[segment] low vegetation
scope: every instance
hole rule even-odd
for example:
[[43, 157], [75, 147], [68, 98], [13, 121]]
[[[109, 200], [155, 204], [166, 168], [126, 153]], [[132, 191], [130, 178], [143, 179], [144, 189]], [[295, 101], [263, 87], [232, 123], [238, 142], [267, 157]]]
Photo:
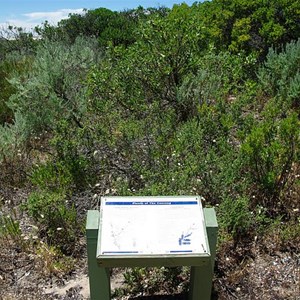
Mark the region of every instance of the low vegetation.
[[[256, 299], [262, 291], [250, 274], [260, 269], [254, 262], [266, 263], [271, 255], [288, 259], [295, 268], [299, 264], [300, 230], [300, 101], [300, 4], [296, 1], [271, 1], [213, 0], [201, 3], [174, 5], [172, 9], [139, 7], [133, 10], [116, 12], [101, 8], [72, 15], [54, 27], [47, 23], [35, 29], [39, 39], [19, 28], [8, 28], [0, 40], [0, 235], [1, 254], [0, 281], [5, 293], [11, 293], [19, 268], [11, 265], [10, 257], [21, 263], [25, 274], [42, 269], [44, 281], [70, 276], [85, 260], [84, 226], [87, 209], [97, 208], [101, 195], [200, 195], [204, 197], [204, 205], [216, 207], [220, 228], [213, 295], [217, 299]], [[115, 291], [116, 297], [132, 294], [176, 293], [187, 291], [188, 269], [128, 269], [124, 274], [126, 287]], [[291, 279], [280, 291], [274, 290], [274, 284], [265, 285], [264, 299], [296, 299], [297, 293]], [[8, 33], [14, 34], [14, 39], [8, 39]]]

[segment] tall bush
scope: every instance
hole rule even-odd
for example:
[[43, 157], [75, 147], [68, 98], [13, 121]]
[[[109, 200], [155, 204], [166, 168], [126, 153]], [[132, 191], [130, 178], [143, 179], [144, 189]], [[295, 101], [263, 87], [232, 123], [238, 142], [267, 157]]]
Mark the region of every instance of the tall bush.
[[300, 132], [298, 116], [294, 113], [283, 119], [276, 120], [272, 119], [265, 119], [261, 124], [254, 126], [250, 133], [246, 138], [241, 148], [241, 153], [244, 159], [244, 165], [248, 174], [248, 178], [255, 184], [253, 193], [263, 205], [269, 208], [270, 212], [277, 212], [288, 207], [288, 203], [283, 203], [284, 197], [283, 192], [285, 187], [293, 175], [292, 168], [299, 160], [300, 138]]
[[259, 70], [258, 77], [263, 89], [269, 96], [277, 98], [281, 108], [284, 112], [293, 106], [299, 113], [300, 103], [299, 101], [300, 97], [300, 38], [298, 41], [294, 41], [285, 45], [282, 49], [270, 49], [264, 64]]
[[87, 72], [95, 59], [94, 46], [93, 42], [85, 39], [79, 38], [75, 44], [71, 46], [58, 42], [42, 42], [38, 48], [33, 62], [31, 71], [25, 76], [12, 78], [10, 82], [16, 90], [7, 103], [14, 113], [20, 114], [26, 121], [26, 128], [25, 133], [29, 136], [35, 133], [39, 133], [45, 130], [52, 130], [58, 120], [67, 118], [72, 119], [79, 123], [83, 113], [86, 109], [86, 90], [84, 86], [84, 80]]

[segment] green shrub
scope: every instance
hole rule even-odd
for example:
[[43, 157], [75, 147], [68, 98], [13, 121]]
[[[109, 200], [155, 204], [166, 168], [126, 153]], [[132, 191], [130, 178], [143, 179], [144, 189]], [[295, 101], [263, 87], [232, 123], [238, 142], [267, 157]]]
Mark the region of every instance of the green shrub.
[[300, 246], [300, 219], [298, 216], [298, 219], [289, 223], [279, 226], [280, 230], [279, 235], [280, 233], [281, 242], [283, 247], [289, 246], [292, 248], [297, 248], [294, 250], [298, 251], [298, 247]]
[[53, 148], [53, 155], [52, 160], [55, 160], [52, 164], [61, 166], [61, 168], [68, 178], [70, 187], [72, 185], [78, 189], [82, 189], [95, 180], [92, 168], [94, 161], [92, 153], [93, 142], [90, 136], [90, 128], [75, 126], [72, 121], [62, 120], [56, 124], [52, 139], [50, 140], [50, 144]]
[[12, 239], [16, 241], [19, 241], [21, 237], [21, 230], [19, 225], [19, 221], [16, 220], [16, 215], [12, 216], [9, 214], [7, 214], [1, 210], [0, 213], [0, 235], [1, 239], [8, 239], [6, 240]]
[[261, 67], [258, 73], [258, 77], [264, 91], [272, 97], [276, 97], [281, 104], [282, 113], [291, 107], [299, 109], [300, 105], [299, 98], [300, 100], [300, 38], [299, 40], [286, 44], [283, 50], [280, 52], [273, 49], [270, 49], [263, 67]]
[[248, 175], [248, 179], [255, 184], [254, 189], [258, 190], [254, 194], [259, 197], [260, 204], [267, 207], [273, 211], [281, 207], [280, 197], [291, 176], [293, 164], [299, 160], [300, 131], [298, 118], [296, 114], [291, 114], [286, 118], [281, 120], [277, 120], [273, 118], [264, 120], [261, 124], [254, 126], [252, 130], [245, 140], [241, 147], [241, 154], [243, 158], [243, 163]]
[[33, 60], [30, 72], [21, 76], [16, 75], [9, 81], [15, 91], [7, 103], [8, 107], [15, 113], [19, 113], [26, 122], [26, 128], [25, 133], [29, 138], [34, 133], [41, 133], [44, 129], [53, 130], [57, 121], [63, 119], [72, 119], [78, 123], [80, 122], [82, 115], [86, 110], [86, 90], [84, 81], [87, 71], [94, 62], [96, 58], [94, 51], [94, 44], [92, 40], [78, 38], [75, 44], [70, 46], [59, 42], [42, 41], [39, 45], [36, 51], [36, 55]]
[[78, 237], [78, 233], [80, 229], [80, 225], [77, 221], [77, 212], [74, 203], [69, 199], [73, 192], [74, 184], [73, 175], [65, 164], [61, 161], [54, 162], [49, 160], [47, 163], [35, 167], [32, 171], [30, 178], [31, 182], [35, 185], [36, 191], [31, 193], [28, 198], [27, 202], [23, 207], [38, 225], [40, 237], [45, 239], [49, 245], [54, 245], [60, 248], [64, 254], [68, 254], [73, 251]]
[[250, 228], [253, 224], [253, 215], [250, 210], [249, 203], [249, 199], [245, 197], [242, 197], [234, 199], [229, 198], [225, 198], [218, 209], [218, 214], [220, 226], [225, 229], [232, 234], [235, 239], [239, 238], [244, 234], [248, 232]]
[[5, 123], [13, 123], [14, 115], [13, 110], [8, 106], [9, 99], [16, 91], [12, 84], [10, 83], [10, 79], [17, 76], [21, 77], [29, 71], [31, 67], [32, 61], [32, 56], [24, 56], [23, 54], [12, 52], [14, 53], [5, 53], [6, 55], [5, 59], [0, 60], [0, 124], [5, 126]]
[[186, 292], [188, 288], [187, 282], [189, 282], [190, 268], [188, 267], [163, 267], [159, 268], [129, 268], [125, 271], [124, 276], [124, 288], [117, 290], [117, 295], [124, 295], [128, 294], [135, 295], [142, 293], [145, 295], [152, 295], [163, 290], [168, 293], [179, 293]]
[[37, 166], [33, 169], [31, 176], [31, 182], [39, 188], [43, 190], [58, 191], [63, 191], [67, 190], [71, 187], [72, 183], [72, 176], [68, 170], [63, 164], [59, 162], [55, 163], [55, 162], [50, 161], [43, 165]]
[[36, 263], [40, 269], [40, 270], [44, 276], [55, 276], [60, 277], [73, 271], [75, 267], [75, 260], [73, 257], [64, 255], [57, 247], [47, 245], [47, 243], [39, 242], [35, 247], [36, 259]]
[[10, 96], [13, 92], [14, 91], [8, 81], [9, 72], [11, 71], [10, 68], [10, 64], [6, 62], [7, 63], [1, 63], [0, 66], [0, 124], [3, 125], [6, 123], [11, 122], [13, 115], [12, 111], [9, 108], [6, 103]]
[[23, 206], [38, 225], [40, 237], [45, 238], [48, 244], [57, 246], [62, 250], [64, 254], [70, 254], [74, 249], [77, 238], [78, 231], [77, 216], [76, 210], [73, 203], [69, 202], [65, 194], [62, 192], [38, 191], [40, 192], [33, 192], [29, 197], [27, 203]]
[[24, 133], [25, 121], [19, 114], [16, 114], [15, 119], [16, 124], [7, 124], [4, 126], [0, 126], [0, 170], [1, 168], [0, 177], [0, 186], [22, 186], [26, 183], [27, 175], [26, 173], [32, 164], [32, 161], [29, 160], [25, 153], [26, 137]]

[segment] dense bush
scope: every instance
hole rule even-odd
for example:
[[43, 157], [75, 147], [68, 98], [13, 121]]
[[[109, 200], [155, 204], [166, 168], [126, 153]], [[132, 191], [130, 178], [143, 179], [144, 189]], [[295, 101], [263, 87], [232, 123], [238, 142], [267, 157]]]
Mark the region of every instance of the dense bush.
[[10, 98], [7, 104], [15, 113], [19, 113], [25, 120], [24, 134], [28, 137], [35, 133], [37, 134], [45, 130], [53, 130], [57, 121], [61, 119], [72, 119], [76, 122], [80, 122], [82, 115], [86, 109], [86, 99], [84, 85], [84, 81], [86, 73], [91, 65], [96, 59], [95, 48], [93, 41], [79, 38], [75, 44], [70, 46], [57, 42], [50, 42], [44, 41], [38, 48], [30, 72], [20, 77], [15, 77], [9, 80], [16, 92]]
[[299, 161], [300, 132], [298, 119], [296, 114], [290, 114], [287, 118], [280, 120], [268, 119], [264, 121], [259, 125], [254, 127], [246, 139], [242, 146], [242, 154], [244, 157], [244, 163], [247, 167], [249, 179], [255, 183], [256, 191], [252, 193], [257, 194], [261, 199], [262, 204], [272, 210], [280, 210], [282, 213], [282, 207], [287, 206], [287, 203], [281, 203], [282, 193], [286, 185], [293, 175], [292, 170], [293, 165]]
[[244, 197], [239, 198], [235, 199], [226, 198], [222, 203], [219, 208], [220, 211], [219, 216], [219, 221], [221, 228], [224, 228], [233, 235], [235, 239], [239, 239], [244, 235], [248, 233], [251, 227], [254, 223], [254, 214], [250, 210], [250, 200]]
[[199, 19], [203, 26], [207, 31], [211, 42], [216, 46], [218, 50], [229, 50], [234, 53], [240, 53], [253, 54], [262, 60], [265, 58], [269, 48], [273, 46], [277, 48], [293, 40], [298, 39], [299, 35], [299, 3], [293, 0], [279, 1], [249, 0], [251, 1], [237, 0], [214, 0], [200, 3], [194, 5], [199, 12]]
[[68, 199], [63, 192], [53, 192], [40, 190], [29, 195], [28, 201], [24, 207], [39, 227], [39, 235], [50, 245], [60, 248], [64, 254], [71, 254], [75, 249], [78, 238], [79, 226], [77, 223], [77, 214], [73, 203], [68, 203]]
[[70, 254], [75, 248], [78, 237], [78, 233], [80, 229], [80, 225], [77, 221], [77, 213], [74, 204], [71, 200], [71, 189], [73, 184], [72, 175], [66, 166], [60, 162], [55, 163], [49, 162], [43, 165], [37, 166], [34, 168], [30, 177], [32, 182], [35, 186], [36, 190], [30, 194], [27, 203], [22, 206], [24, 208], [39, 226], [39, 231], [40, 237], [46, 240], [48, 244], [59, 248], [66, 254]]
[[[22, 169], [30, 194], [23, 207], [39, 227], [39, 238], [66, 254], [72, 254], [80, 236], [79, 206], [94, 207], [94, 200], [103, 195], [204, 195], [204, 205], [216, 205], [222, 235], [234, 237], [235, 245], [246, 237], [250, 239], [268, 226], [277, 226], [279, 221], [290, 236], [293, 228], [298, 232], [300, 130], [299, 125], [299, 41], [289, 42], [298, 38], [298, 3], [289, 1], [270, 1], [270, 8], [265, 1], [215, 0], [202, 3], [176, 5], [171, 9], [139, 9], [120, 13], [102, 9], [88, 11], [83, 15], [73, 15], [54, 28], [47, 23], [39, 30], [40, 38], [22, 60], [15, 52], [3, 56], [6, 60], [0, 63], [0, 110], [0, 167], [4, 170], [0, 175], [13, 186], [13, 181], [4, 174], [19, 173], [19, 166], [26, 164], [27, 168]], [[149, 275], [146, 269], [135, 269], [125, 274], [128, 287], [134, 290], [135, 283]], [[179, 269], [159, 271], [158, 285], [165, 284], [164, 278], [178, 279]], [[79, 194], [88, 195], [81, 204]], [[289, 10], [288, 4], [297, 10]]]
[[262, 66], [259, 72], [259, 78], [265, 93], [272, 97], [276, 97], [279, 103], [283, 113], [287, 110], [292, 107], [299, 112], [300, 102], [299, 103], [300, 93], [300, 40], [285, 44], [285, 46], [280, 53], [278, 49], [270, 49], [263, 67]]

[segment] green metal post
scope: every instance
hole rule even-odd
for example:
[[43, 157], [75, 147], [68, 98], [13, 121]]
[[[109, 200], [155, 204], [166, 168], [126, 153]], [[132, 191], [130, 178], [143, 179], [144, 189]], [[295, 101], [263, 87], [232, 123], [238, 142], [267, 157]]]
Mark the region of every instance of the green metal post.
[[89, 210], [87, 216], [86, 230], [87, 244], [88, 268], [89, 281], [90, 291], [90, 300], [110, 300], [110, 273], [109, 269], [99, 267], [97, 263], [96, 255], [97, 247], [98, 231], [100, 219], [100, 212], [96, 210]]
[[212, 281], [213, 273], [212, 271], [210, 262], [204, 266], [198, 267], [192, 266], [191, 269], [190, 287], [189, 296], [189, 300], [209, 300], [211, 297]]
[[213, 208], [203, 208], [204, 212], [205, 222], [208, 238], [209, 245], [211, 256], [212, 270], [214, 270], [214, 268], [216, 253], [217, 240], [218, 232], [218, 226], [215, 209]]
[[208, 238], [210, 250], [211, 257], [210, 261], [207, 265], [199, 267], [191, 266], [191, 276], [190, 283], [189, 300], [211, 300], [211, 294], [213, 275], [214, 264], [216, 253], [216, 248], [218, 228], [215, 211], [213, 208], [204, 208], [204, 212], [205, 222]]

